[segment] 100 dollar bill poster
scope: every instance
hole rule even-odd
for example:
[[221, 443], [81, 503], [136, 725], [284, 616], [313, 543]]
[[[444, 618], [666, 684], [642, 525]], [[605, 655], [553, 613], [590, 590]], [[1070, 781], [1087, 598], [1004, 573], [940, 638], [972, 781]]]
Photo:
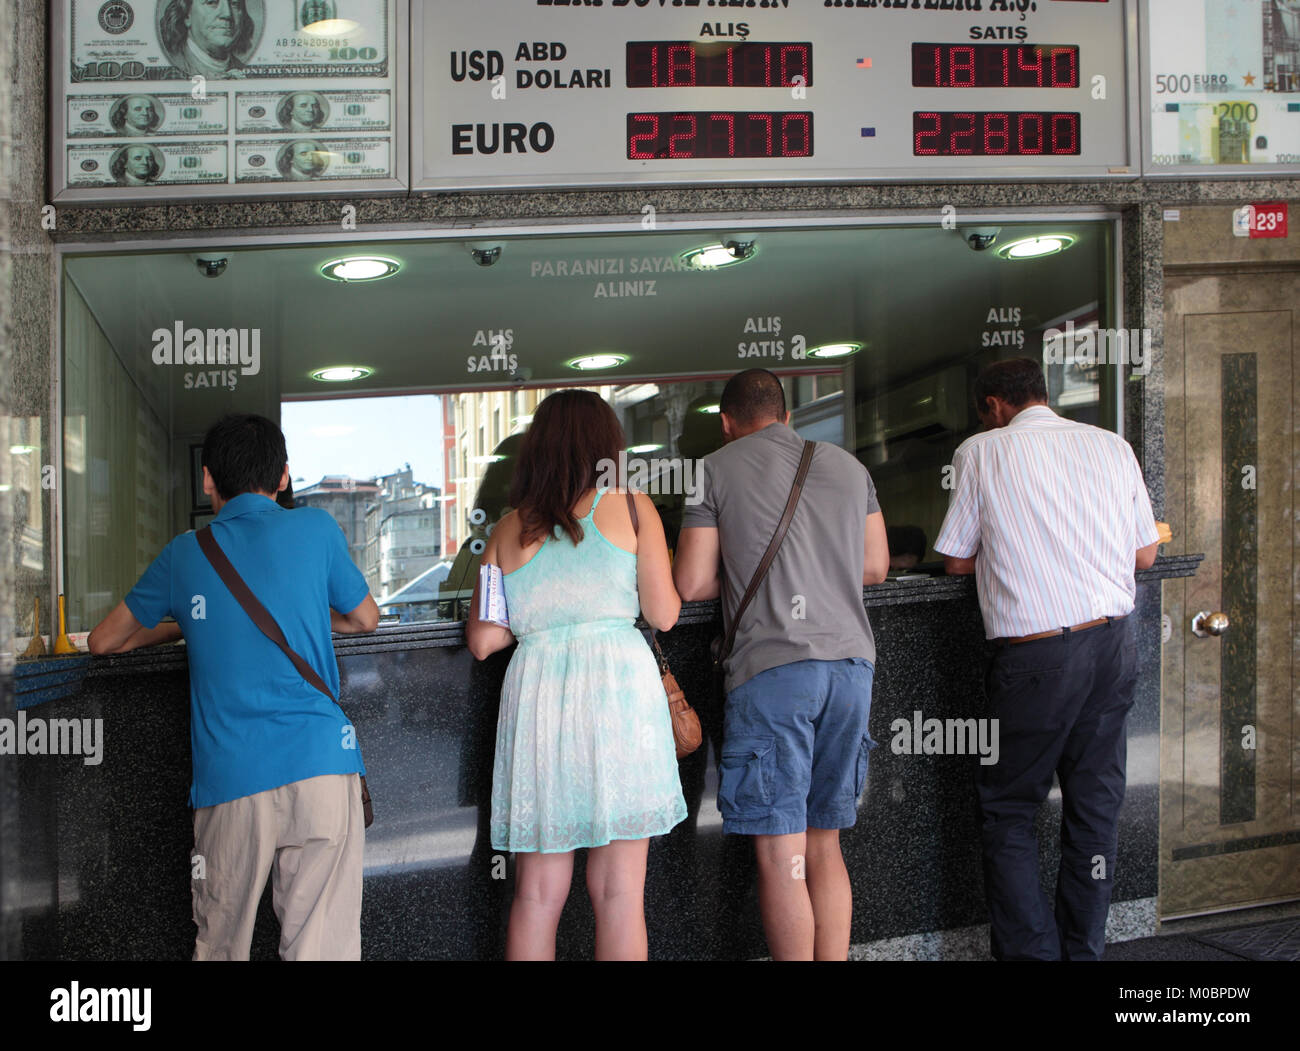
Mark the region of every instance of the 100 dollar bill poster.
[[168, 199], [198, 197], [393, 191], [406, 187], [403, 128], [405, 101], [400, 58], [408, 0], [54, 0], [56, 38], [62, 46], [52, 162], [56, 200]]
[[1147, 174], [1251, 174], [1300, 171], [1300, 0], [1148, 0], [1143, 28], [1147, 61], [1144, 73], [1144, 120]]

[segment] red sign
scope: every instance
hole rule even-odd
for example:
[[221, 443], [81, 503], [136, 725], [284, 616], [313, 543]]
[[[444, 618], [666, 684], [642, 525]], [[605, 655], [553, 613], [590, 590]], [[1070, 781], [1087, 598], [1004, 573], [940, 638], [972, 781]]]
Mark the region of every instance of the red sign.
[[1284, 202], [1260, 202], [1243, 208], [1242, 225], [1248, 225], [1248, 236], [1253, 239], [1258, 238], [1288, 238], [1288, 204]]

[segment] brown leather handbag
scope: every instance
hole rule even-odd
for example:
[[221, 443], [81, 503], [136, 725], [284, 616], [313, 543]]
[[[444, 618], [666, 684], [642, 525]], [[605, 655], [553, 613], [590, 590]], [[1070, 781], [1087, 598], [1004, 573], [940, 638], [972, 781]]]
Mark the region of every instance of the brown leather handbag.
[[[662, 682], [667, 698], [677, 758], [681, 759], [695, 751], [702, 742], [702, 728], [697, 714], [687, 701], [683, 692], [669, 668], [666, 658], [658, 642], [654, 629], [650, 628], [650, 643], [658, 663]], [[639, 534], [639, 518], [632, 492], [627, 491], [627, 499], [629, 512], [634, 531]]]
[[[204, 555], [240, 605], [259, 629], [282, 650], [305, 680], [337, 705], [337, 700], [316, 670], [300, 655], [289, 646], [281, 628], [267, 609], [256, 597], [217, 543], [210, 527], [206, 526], [196, 532], [196, 539]], [[374, 811], [365, 776], [361, 776], [360, 781], [364, 826], [369, 829], [374, 820]]]

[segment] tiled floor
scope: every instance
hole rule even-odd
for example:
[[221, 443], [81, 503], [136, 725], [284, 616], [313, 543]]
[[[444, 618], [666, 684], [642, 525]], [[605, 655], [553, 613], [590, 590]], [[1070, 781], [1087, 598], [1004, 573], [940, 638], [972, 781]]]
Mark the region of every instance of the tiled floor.
[[1300, 904], [1290, 903], [1284, 905], [1163, 923], [1163, 933], [1157, 936], [1111, 944], [1103, 957], [1107, 961], [1256, 961], [1265, 959], [1284, 961], [1300, 961]]

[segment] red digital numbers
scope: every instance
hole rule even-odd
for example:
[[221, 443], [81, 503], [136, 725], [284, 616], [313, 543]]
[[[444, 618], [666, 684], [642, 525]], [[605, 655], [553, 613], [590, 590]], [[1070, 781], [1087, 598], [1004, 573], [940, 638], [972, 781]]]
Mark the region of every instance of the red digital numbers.
[[913, 87], [971, 88], [1025, 87], [1030, 88], [1079, 88], [1079, 47], [1070, 45], [1025, 44], [1015, 45], [988, 44], [959, 45], [914, 43], [912, 47]]
[[1080, 114], [1064, 112], [915, 112], [913, 116], [914, 156], [1078, 156], [1081, 152]]
[[812, 114], [807, 112], [740, 111], [736, 112], [683, 112], [629, 113], [627, 117], [627, 158], [637, 160], [754, 157], [768, 158], [809, 157], [813, 155]]
[[626, 46], [626, 78], [628, 87], [776, 87], [809, 86], [812, 82], [812, 46], [810, 42], [723, 42], [659, 41], [655, 42], [628, 42]]

